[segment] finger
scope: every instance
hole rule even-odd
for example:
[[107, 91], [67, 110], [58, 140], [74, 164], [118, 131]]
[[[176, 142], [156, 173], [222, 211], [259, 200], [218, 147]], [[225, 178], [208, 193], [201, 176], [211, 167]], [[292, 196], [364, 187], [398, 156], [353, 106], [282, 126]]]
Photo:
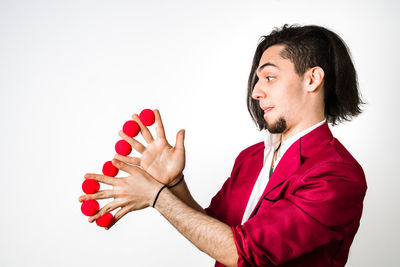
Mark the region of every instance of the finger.
[[111, 190], [102, 190], [93, 194], [89, 194], [80, 196], [79, 199], [80, 202], [86, 201], [92, 199], [104, 199], [113, 197], [112, 195], [113, 191]]
[[140, 158], [137, 157], [123, 156], [119, 154], [115, 154], [114, 158], [120, 161], [131, 164], [140, 166], [140, 160], [141, 162]]
[[105, 184], [111, 185], [115, 185], [117, 183], [117, 179], [116, 178], [103, 175], [96, 174], [90, 173], [86, 173], [84, 177], [86, 179], [93, 179]]
[[181, 130], [177, 133], [176, 140], [175, 148], [178, 149], [184, 149], [184, 145], [185, 131], [183, 128], [182, 130]]
[[127, 135], [121, 130], [120, 132], [119, 130], [119, 136], [123, 138], [126, 141], [137, 151], [142, 154], [145, 150], [147, 148], [138, 141], [133, 138], [132, 138]]
[[157, 124], [156, 129], [156, 133], [158, 138], [161, 138], [166, 139], [165, 134], [165, 132], [161, 117], [158, 109], [155, 109], [154, 111], [156, 123]]
[[116, 201], [112, 201], [104, 206], [104, 207], [100, 209], [98, 213], [88, 218], [88, 221], [91, 223], [99, 218], [105, 214], [114, 210], [120, 206], [120, 204]]
[[126, 206], [124, 207], [123, 207], [115, 214], [114, 218], [114, 222], [112, 226], [119, 220], [128, 213], [130, 212], [130, 209]]
[[135, 171], [135, 167], [131, 165], [128, 165], [128, 164], [118, 160], [114, 158], [112, 161], [113, 165], [118, 168], [118, 169], [126, 172], [130, 174], [133, 174]]
[[148, 144], [152, 142], [154, 139], [152, 135], [148, 129], [140, 120], [139, 116], [137, 114], [133, 114], [132, 117], [132, 119], [136, 121], [139, 125], [140, 127], [140, 131], [143, 137]]

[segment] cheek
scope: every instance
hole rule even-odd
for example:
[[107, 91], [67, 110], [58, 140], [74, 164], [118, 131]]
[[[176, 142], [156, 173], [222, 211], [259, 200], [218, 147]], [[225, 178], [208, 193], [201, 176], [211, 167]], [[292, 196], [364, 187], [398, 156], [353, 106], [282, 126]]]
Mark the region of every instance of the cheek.
[[282, 84], [279, 89], [275, 91], [276, 93], [274, 96], [276, 101], [278, 101], [276, 103], [279, 108], [280, 112], [280, 114], [286, 117], [291, 117], [292, 115], [297, 113], [300, 107], [301, 106], [299, 101], [301, 94], [300, 88], [296, 88], [297, 84], [293, 84], [287, 83], [286, 84]]
[[286, 103], [288, 106], [288, 114], [290, 114], [290, 117], [293, 118], [297, 117], [302, 113], [304, 108], [303, 104], [303, 96], [301, 93], [301, 88], [297, 88], [297, 90], [288, 95], [287, 101]]

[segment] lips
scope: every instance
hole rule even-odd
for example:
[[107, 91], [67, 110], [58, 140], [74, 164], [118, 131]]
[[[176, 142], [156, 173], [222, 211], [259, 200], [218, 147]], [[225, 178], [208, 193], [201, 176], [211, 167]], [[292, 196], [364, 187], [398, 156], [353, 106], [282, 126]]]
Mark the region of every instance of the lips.
[[274, 108], [272, 107], [267, 107], [269, 106], [265, 107], [261, 107], [264, 111], [264, 113], [268, 112]]

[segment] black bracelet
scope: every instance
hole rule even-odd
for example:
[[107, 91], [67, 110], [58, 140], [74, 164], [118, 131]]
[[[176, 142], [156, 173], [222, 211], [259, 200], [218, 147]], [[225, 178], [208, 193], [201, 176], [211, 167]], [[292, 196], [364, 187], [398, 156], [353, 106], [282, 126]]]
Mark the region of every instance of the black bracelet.
[[152, 207], [154, 208], [159, 195], [161, 191], [165, 188], [171, 188], [177, 185], [184, 179], [184, 174], [179, 181], [175, 184], [171, 186], [164, 185], [159, 191], [157, 194], [156, 198], [155, 199]]
[[184, 174], [179, 181], [175, 184], [171, 186], [166, 186], [169, 188], [175, 187], [177, 185], [184, 179]]
[[159, 195], [162, 190], [168, 186], [164, 185], [159, 191], [157, 194], [156, 198], [155, 199], [152, 207], [154, 208]]

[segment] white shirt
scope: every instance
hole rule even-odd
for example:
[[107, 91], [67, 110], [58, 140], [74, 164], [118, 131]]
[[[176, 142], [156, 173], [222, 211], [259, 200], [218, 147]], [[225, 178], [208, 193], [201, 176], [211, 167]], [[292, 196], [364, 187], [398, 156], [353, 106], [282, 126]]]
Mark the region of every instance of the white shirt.
[[[263, 166], [258, 177], [251, 194], [246, 207], [242, 220], [242, 224], [247, 221], [262, 195], [266, 187], [269, 180], [269, 173], [273, 158], [274, 152], [278, 147], [281, 142], [282, 134], [273, 134], [266, 130], [265, 129], [264, 143], [265, 145]], [[289, 147], [296, 141], [300, 138], [319, 126], [326, 122], [326, 118], [324, 120], [296, 134], [292, 136], [286, 140], [281, 144], [277, 158], [274, 164], [276, 169], [280, 160]]]

